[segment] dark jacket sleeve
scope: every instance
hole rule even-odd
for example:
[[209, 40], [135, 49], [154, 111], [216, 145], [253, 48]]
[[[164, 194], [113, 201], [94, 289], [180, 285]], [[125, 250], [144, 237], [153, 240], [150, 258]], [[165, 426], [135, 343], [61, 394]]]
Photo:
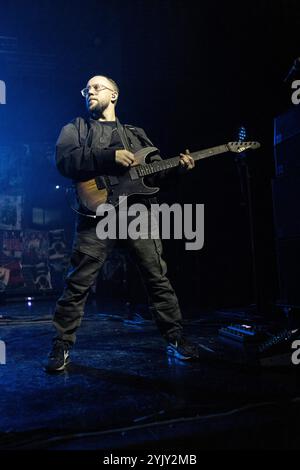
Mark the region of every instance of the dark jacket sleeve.
[[70, 123], [63, 127], [59, 136], [56, 146], [56, 164], [58, 169], [63, 176], [76, 180], [82, 180], [92, 178], [102, 174], [108, 174], [115, 169], [116, 165], [115, 158], [115, 150], [113, 149], [95, 147], [86, 143], [83, 145], [80, 144], [78, 130], [74, 124]]

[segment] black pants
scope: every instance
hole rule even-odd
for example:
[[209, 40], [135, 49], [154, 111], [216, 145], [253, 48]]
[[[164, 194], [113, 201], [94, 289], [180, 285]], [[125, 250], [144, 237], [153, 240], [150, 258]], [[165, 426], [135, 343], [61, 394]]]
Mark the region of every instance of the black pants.
[[[85, 225], [83, 229], [79, 226], [76, 231], [71, 259], [70, 268], [65, 281], [65, 287], [61, 296], [57, 301], [54, 318], [54, 325], [57, 329], [58, 337], [73, 343], [76, 339], [76, 331], [82, 320], [85, 305], [89, 292], [107, 256], [113, 248], [116, 242], [115, 240], [101, 240], [97, 238], [95, 224], [91, 222], [90, 226]], [[176, 295], [167, 277], [167, 266], [162, 257], [162, 244], [160, 239], [128, 239], [124, 241], [133, 259], [138, 266], [145, 284], [157, 325], [161, 333], [165, 338], [180, 335], [182, 328], [182, 316]]]

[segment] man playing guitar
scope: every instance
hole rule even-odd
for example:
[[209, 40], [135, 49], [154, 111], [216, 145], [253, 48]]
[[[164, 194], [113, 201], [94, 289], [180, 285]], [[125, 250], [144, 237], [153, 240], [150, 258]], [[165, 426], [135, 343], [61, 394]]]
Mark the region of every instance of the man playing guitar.
[[[105, 76], [95, 76], [89, 80], [82, 92], [89, 114], [89, 119], [78, 118], [63, 127], [57, 142], [56, 151], [56, 160], [58, 169], [63, 176], [71, 179], [76, 183], [95, 182], [98, 177], [109, 175], [115, 176], [129, 170], [139, 164], [135, 158], [135, 152], [153, 145], [142, 129], [132, 126], [121, 126], [116, 116], [115, 110], [119, 95], [119, 89], [115, 81]], [[96, 234], [96, 220], [82, 207], [82, 214], [78, 215], [71, 259], [71, 265], [65, 281], [65, 288], [57, 302], [53, 321], [57, 332], [46, 368], [50, 372], [63, 370], [69, 361], [69, 351], [75, 342], [77, 330], [81, 323], [88, 294], [107, 256], [114, 246], [115, 240], [99, 239]], [[167, 267], [162, 255], [162, 244], [160, 239], [152, 239], [149, 233], [149, 238], [127, 239], [126, 244], [131, 254], [138, 265], [146, 287], [157, 325], [167, 344], [167, 353], [183, 360], [197, 358], [199, 354], [197, 347], [184, 338], [182, 331], [182, 316], [177, 297], [167, 277]], [[173, 172], [191, 170], [195, 167], [194, 159], [187, 152], [180, 154], [178, 165]], [[162, 160], [157, 154], [150, 158], [150, 162]], [[135, 196], [135, 201], [143, 200], [139, 196]]]

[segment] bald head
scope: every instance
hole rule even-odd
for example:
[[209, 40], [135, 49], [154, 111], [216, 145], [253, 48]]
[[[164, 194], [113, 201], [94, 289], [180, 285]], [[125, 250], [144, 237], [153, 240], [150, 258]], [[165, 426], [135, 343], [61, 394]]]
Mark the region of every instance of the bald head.
[[89, 79], [87, 86], [97, 83], [102, 84], [110, 88], [111, 88], [119, 94], [119, 88], [116, 82], [111, 78], [106, 76], [101, 75], [97, 75]]

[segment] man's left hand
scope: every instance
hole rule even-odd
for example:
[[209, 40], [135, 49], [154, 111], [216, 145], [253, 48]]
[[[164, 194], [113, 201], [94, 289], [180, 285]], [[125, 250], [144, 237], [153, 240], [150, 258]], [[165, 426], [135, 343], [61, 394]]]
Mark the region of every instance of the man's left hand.
[[194, 159], [190, 156], [190, 153], [188, 149], [185, 152], [180, 154], [180, 164], [182, 168], [186, 170], [190, 170], [194, 168], [195, 167], [195, 163]]

